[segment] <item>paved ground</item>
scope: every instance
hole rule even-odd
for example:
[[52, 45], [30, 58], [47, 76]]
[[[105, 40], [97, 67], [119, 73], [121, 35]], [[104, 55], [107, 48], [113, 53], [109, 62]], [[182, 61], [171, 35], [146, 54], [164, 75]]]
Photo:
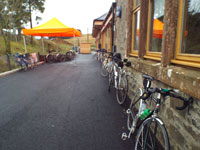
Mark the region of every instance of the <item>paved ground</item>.
[[117, 104], [114, 93], [113, 94], [107, 93], [107, 79], [101, 77], [99, 71], [99, 63], [94, 59], [93, 55], [78, 55], [76, 61], [63, 63], [50, 64], [46, 64], [33, 69], [26, 72], [22, 71], [13, 74], [6, 77], [0, 78], [0, 150], [125, 150], [130, 149], [133, 145], [132, 139], [128, 141], [122, 141], [120, 138], [126, 124], [126, 117], [123, 112], [123, 108]]

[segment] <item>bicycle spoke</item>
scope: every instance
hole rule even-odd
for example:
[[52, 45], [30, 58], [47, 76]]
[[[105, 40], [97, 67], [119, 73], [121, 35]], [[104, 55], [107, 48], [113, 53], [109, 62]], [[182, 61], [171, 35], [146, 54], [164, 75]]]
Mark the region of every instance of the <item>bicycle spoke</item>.
[[153, 144], [152, 136], [151, 135], [151, 131], [149, 134], [150, 139], [150, 143], [152, 143], [152, 149], [154, 147]]
[[158, 125], [156, 124], [155, 123], [154, 134], [154, 140], [153, 145], [155, 149], [156, 146], [156, 137], [157, 129]]

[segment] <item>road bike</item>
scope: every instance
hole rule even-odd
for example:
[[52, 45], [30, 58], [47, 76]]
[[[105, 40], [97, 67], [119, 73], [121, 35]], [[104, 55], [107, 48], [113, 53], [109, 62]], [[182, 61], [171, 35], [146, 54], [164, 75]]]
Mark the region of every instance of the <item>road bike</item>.
[[[168, 134], [163, 121], [157, 116], [161, 106], [163, 104], [167, 97], [173, 97], [182, 101], [183, 101], [183, 106], [179, 107], [176, 107], [177, 110], [182, 110], [186, 108], [186, 107], [190, 107], [193, 102], [193, 98], [191, 97], [187, 99], [181, 96], [180, 95], [179, 91], [174, 89], [154, 88], [151, 87], [151, 83], [154, 79], [150, 76], [146, 75], [143, 75], [144, 80], [143, 83], [144, 87], [144, 91], [143, 93], [141, 88], [136, 92], [135, 97], [140, 97], [136, 99], [132, 99], [131, 103], [129, 107], [126, 112], [128, 116], [127, 119], [127, 127], [129, 131], [128, 135], [124, 132], [122, 135], [122, 139], [125, 140], [128, 138], [130, 138], [131, 134], [135, 133], [136, 129], [138, 129], [137, 132], [135, 144], [135, 150], [170, 150], [170, 144]], [[151, 110], [147, 108], [146, 109], [146, 105], [147, 101], [154, 101], [155, 105], [153, 109]], [[140, 103], [139, 108], [138, 110], [136, 107], [137, 103]], [[157, 96], [153, 95], [157, 93]]]
[[110, 92], [112, 87], [116, 89], [116, 95], [117, 101], [121, 106], [125, 101], [127, 96], [128, 88], [128, 81], [127, 76], [131, 74], [124, 69], [124, 66], [129, 67], [131, 66], [131, 62], [130, 62], [126, 59], [123, 60], [123, 61], [116, 59], [112, 59], [116, 61], [112, 61], [112, 66], [109, 72], [109, 82], [108, 91]]
[[108, 52], [107, 55], [104, 54], [103, 58], [104, 56], [103, 61], [101, 67], [101, 71], [100, 72], [103, 77], [107, 77], [111, 71], [112, 69], [113, 60], [112, 62], [113, 53], [112, 52]]

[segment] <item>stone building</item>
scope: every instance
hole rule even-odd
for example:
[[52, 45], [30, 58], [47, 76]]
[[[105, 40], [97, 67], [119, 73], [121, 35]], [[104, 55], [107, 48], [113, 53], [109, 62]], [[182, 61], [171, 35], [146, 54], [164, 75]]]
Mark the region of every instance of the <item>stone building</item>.
[[[121, 53], [123, 57], [127, 57], [132, 63], [132, 67], [127, 69], [134, 75], [134, 79], [129, 78], [129, 90], [128, 94], [130, 99], [137, 87], [142, 87], [142, 74], [148, 74], [154, 77], [153, 87], [172, 88], [179, 89], [185, 97], [191, 96], [195, 98], [192, 109], [188, 112], [187, 110], [180, 111], [176, 109], [176, 106], [180, 106], [181, 103], [177, 100], [172, 98], [165, 101], [161, 109], [160, 115], [166, 126], [170, 139], [171, 149], [180, 150], [196, 150], [200, 149], [200, 41], [200, 0], [116, 0], [116, 3], [111, 6], [112, 12], [110, 9], [98, 33], [101, 37], [98, 43], [102, 43], [102, 48], [108, 49], [108, 44], [112, 45], [110, 51]], [[104, 30], [110, 28], [106, 37]], [[104, 38], [112, 40], [111, 44]], [[107, 47], [105, 44], [107, 41]]]

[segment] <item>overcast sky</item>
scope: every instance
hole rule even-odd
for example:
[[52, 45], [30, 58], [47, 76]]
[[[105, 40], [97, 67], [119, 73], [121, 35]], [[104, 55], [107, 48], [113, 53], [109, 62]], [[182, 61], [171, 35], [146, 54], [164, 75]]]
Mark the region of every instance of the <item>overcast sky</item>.
[[33, 27], [35, 27], [42, 24], [55, 17], [59, 20], [64, 24], [70, 27], [73, 27], [81, 30], [83, 34], [87, 34], [87, 29], [89, 29], [89, 33], [92, 33], [93, 20], [108, 12], [112, 4], [112, 2], [115, 2], [115, 0], [46, 0], [45, 5], [45, 10], [43, 14], [34, 13], [33, 15], [33, 19], [35, 18], [36, 14], [38, 14], [43, 19], [38, 24], [33, 20]]

